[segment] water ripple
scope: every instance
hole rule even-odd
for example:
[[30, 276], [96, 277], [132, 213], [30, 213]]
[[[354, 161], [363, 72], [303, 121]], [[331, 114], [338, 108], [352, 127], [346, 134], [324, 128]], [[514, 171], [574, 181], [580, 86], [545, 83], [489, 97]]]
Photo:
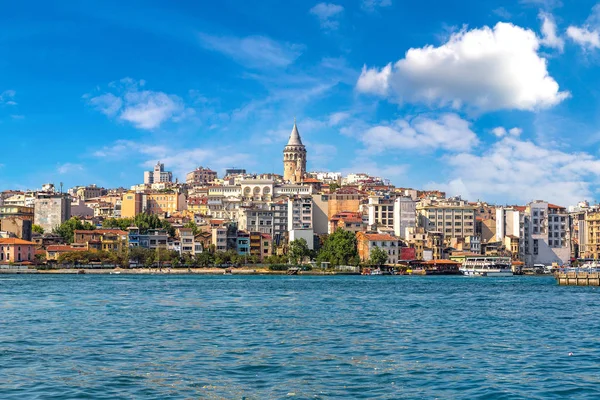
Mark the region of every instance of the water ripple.
[[552, 278], [469, 279], [460, 277], [343, 277], [181, 276], [35, 276], [0, 277], [0, 398], [88, 399], [268, 399], [272, 398], [317, 399], [467, 398], [472, 399], [495, 399], [600, 398], [600, 352], [598, 288], [558, 287]]

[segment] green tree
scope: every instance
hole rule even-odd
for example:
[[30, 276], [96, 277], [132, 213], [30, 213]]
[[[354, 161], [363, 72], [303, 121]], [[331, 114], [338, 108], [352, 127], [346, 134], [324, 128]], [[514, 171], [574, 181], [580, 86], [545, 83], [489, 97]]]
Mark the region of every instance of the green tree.
[[133, 226], [133, 219], [129, 218], [108, 218], [103, 221], [102, 225], [104, 228], [111, 229], [120, 229], [126, 231], [129, 227]]
[[199, 233], [200, 233], [200, 229], [196, 223], [194, 222], [196, 221], [191, 220], [182, 227], [192, 229], [193, 234], [196, 235]]
[[388, 255], [386, 251], [376, 246], [370, 250], [370, 256], [369, 260], [371, 264], [377, 266], [381, 266], [385, 264], [388, 260]]
[[32, 232], [35, 233], [42, 234], [44, 233], [44, 229], [40, 225], [34, 224], [32, 226]]
[[213, 254], [209, 252], [203, 252], [198, 254], [194, 256], [195, 265], [198, 265], [202, 267], [208, 267], [214, 263], [215, 261], [216, 263], [215, 258]]
[[329, 185], [329, 189], [330, 193], [332, 193], [336, 191], [336, 190], [340, 188], [340, 185], [337, 183], [330, 183]]
[[307, 242], [304, 238], [300, 238], [292, 241], [289, 244], [288, 256], [290, 263], [296, 264], [301, 261], [310, 254], [310, 250], [309, 250]]
[[83, 222], [77, 217], [73, 217], [54, 229], [53, 233], [60, 235], [67, 243], [72, 243], [74, 240], [74, 230], [94, 230], [95, 226], [88, 222], [87, 221]]
[[354, 233], [338, 228], [337, 230], [326, 238], [317, 256], [317, 260], [320, 262], [329, 262], [332, 266], [354, 264], [357, 257], [358, 257], [357, 244], [357, 240]]

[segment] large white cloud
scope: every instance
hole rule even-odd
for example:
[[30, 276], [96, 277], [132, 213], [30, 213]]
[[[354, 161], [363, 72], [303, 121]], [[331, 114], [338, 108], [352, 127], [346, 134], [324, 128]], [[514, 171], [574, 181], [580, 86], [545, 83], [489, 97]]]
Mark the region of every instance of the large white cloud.
[[381, 69], [364, 67], [356, 86], [358, 91], [387, 96], [397, 101], [418, 102], [434, 105], [450, 105], [456, 108], [466, 105], [483, 111], [503, 109], [531, 110], [552, 107], [570, 96], [568, 92], [559, 90], [559, 85], [548, 73], [546, 60], [538, 54], [540, 40], [534, 32], [508, 23], [499, 23], [493, 28], [486, 27], [454, 33], [446, 43], [439, 47], [429, 46], [409, 49], [402, 59]]
[[587, 153], [570, 153], [554, 149], [545, 148], [532, 142], [508, 135], [502, 138], [482, 154], [478, 154], [463, 152], [446, 158], [451, 177], [446, 184], [432, 183], [427, 186], [445, 189], [451, 194], [460, 194], [472, 200], [479, 199], [493, 201], [525, 203], [537, 199], [542, 199], [565, 206], [572, 205], [584, 199], [592, 200], [593, 191], [591, 186], [600, 182], [600, 160]]
[[158, 91], [140, 90], [145, 84], [145, 80], [137, 81], [130, 78], [124, 78], [119, 81], [111, 82], [108, 86], [114, 91], [94, 96], [88, 94], [84, 96], [92, 106], [109, 117], [116, 117], [121, 120], [132, 123], [137, 128], [150, 130], [158, 127], [165, 122], [171, 120], [176, 122], [185, 116], [194, 113], [193, 109], [186, 108], [183, 100], [178, 96]]
[[399, 119], [388, 125], [380, 125], [369, 128], [359, 139], [365, 144], [367, 153], [378, 153], [391, 150], [404, 149], [429, 150], [443, 149], [449, 151], [468, 151], [478, 143], [477, 135], [470, 129], [470, 123], [453, 113], [448, 113], [435, 118], [421, 116], [411, 119]]

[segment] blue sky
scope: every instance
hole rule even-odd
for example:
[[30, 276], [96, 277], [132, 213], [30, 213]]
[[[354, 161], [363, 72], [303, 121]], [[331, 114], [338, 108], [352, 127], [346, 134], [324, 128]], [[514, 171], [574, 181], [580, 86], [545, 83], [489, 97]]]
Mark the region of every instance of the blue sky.
[[0, 135], [4, 147], [0, 159], [0, 189], [38, 188], [45, 182], [64, 182], [65, 187], [94, 183], [107, 187], [128, 186], [142, 181], [142, 171], [160, 160], [181, 179], [196, 166], [205, 165], [222, 172], [225, 167], [245, 167], [249, 172], [282, 172], [282, 152], [295, 117], [309, 153], [308, 169], [368, 173], [390, 178], [397, 186], [440, 189], [469, 198], [501, 203], [521, 203], [540, 198], [566, 205], [600, 199], [599, 114], [600, 8], [594, 1], [563, 2], [550, 0], [440, 2], [436, 0], [414, 2], [394, 0], [312, 1], [113, 1], [98, 2], [62, 1], [24, 1], [2, 4], [0, 50]]

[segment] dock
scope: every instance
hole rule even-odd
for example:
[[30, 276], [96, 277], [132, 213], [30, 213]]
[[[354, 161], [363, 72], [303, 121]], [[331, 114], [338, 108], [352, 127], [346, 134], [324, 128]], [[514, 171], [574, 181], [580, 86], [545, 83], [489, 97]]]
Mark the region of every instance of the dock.
[[555, 273], [555, 277], [559, 285], [564, 286], [600, 286], [600, 272], [594, 271], [595, 272], [581, 271], [560, 271]]

